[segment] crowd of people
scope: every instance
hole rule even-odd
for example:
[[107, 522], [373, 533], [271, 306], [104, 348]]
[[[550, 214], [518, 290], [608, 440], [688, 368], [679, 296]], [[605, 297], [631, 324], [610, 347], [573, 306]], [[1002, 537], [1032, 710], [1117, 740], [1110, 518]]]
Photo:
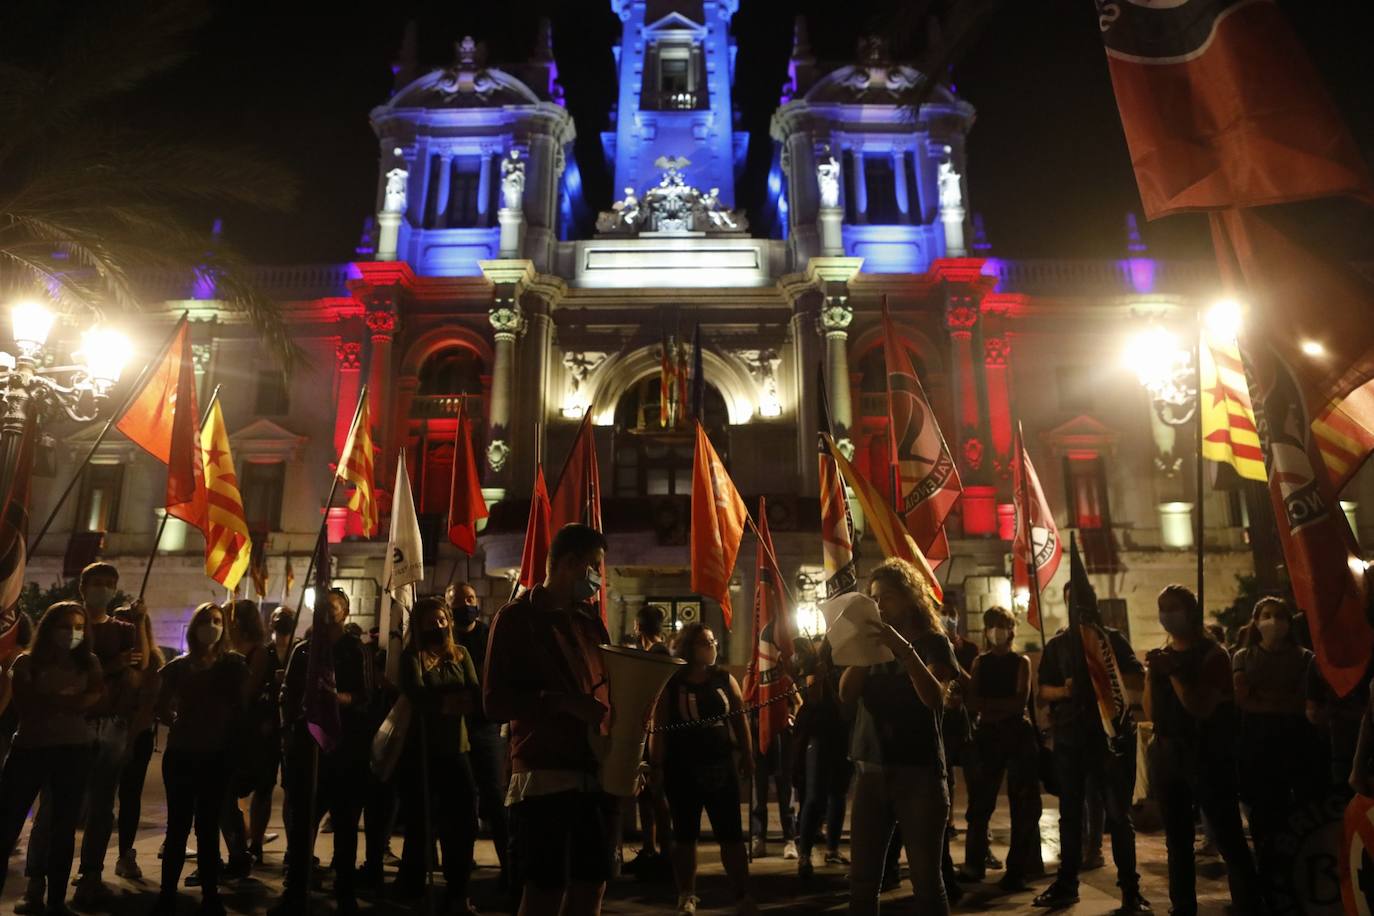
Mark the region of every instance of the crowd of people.
[[[74, 858], [78, 869], [73, 904], [108, 910], [114, 893], [103, 877], [111, 834], [117, 835], [116, 876], [143, 879], [135, 845], [147, 769], [158, 748], [167, 807], [155, 914], [174, 913], [193, 834], [202, 913], [224, 913], [219, 887], [264, 866], [276, 784], [283, 787], [284, 891], [269, 913], [304, 913], [320, 866], [330, 869], [338, 913], [355, 913], [360, 889], [381, 890], [396, 826], [405, 834], [390, 896], [415, 902], [441, 872], [447, 913], [473, 914], [468, 890], [480, 820], [494, 841], [504, 894], [524, 914], [595, 914], [619, 864], [622, 824], [637, 812], [643, 845], [624, 871], [675, 884], [679, 916], [697, 912], [697, 850], [705, 815], [741, 915], [757, 912], [750, 861], [767, 855], [770, 800], [778, 812], [783, 854], [804, 883], [821, 867], [848, 868], [850, 913], [878, 913], [881, 892], [896, 885], [903, 851], [918, 913], [945, 914], [969, 885], [996, 879], [1000, 892], [1023, 892], [1046, 873], [1041, 844], [1042, 784], [1059, 799], [1061, 853], [1057, 872], [1033, 903], [1054, 910], [1077, 902], [1081, 871], [1102, 865], [1101, 838], [1109, 837], [1124, 914], [1150, 913], [1136, 865], [1137, 720], [1149, 721], [1148, 782], [1164, 826], [1171, 914], [1196, 913], [1195, 833], [1224, 860], [1236, 911], [1263, 914], [1268, 903], [1257, 860], [1297, 806], [1340, 785], [1368, 793], [1374, 743], [1364, 689], [1342, 699], [1326, 687], [1288, 604], [1264, 597], [1232, 647], [1207, 626], [1193, 592], [1171, 585], [1157, 597], [1165, 643], [1140, 658], [1122, 633], [1101, 624], [1091, 588], [1076, 580], [1065, 592], [1079, 626], [1048, 638], [1037, 662], [1017, 650], [1017, 618], [999, 606], [984, 612], [981, 647], [958, 635], [918, 570], [899, 559], [879, 564], [867, 585], [880, 614], [869, 635], [893, 657], [888, 663], [842, 668], [825, 638], [798, 638], [787, 669], [798, 690], [787, 696], [788, 726], [761, 750], [739, 683], [719, 662], [717, 634], [697, 621], [670, 632], [660, 612], [647, 606], [635, 618], [634, 646], [683, 660], [654, 707], [637, 799], [623, 803], [601, 790], [595, 735], [608, 733], [611, 709], [601, 646], [611, 641], [596, 607], [607, 543], [591, 528], [569, 524], [552, 538], [546, 578], [485, 621], [469, 584], [414, 603], [399, 660], [349, 622], [348, 594], [334, 588], [302, 640], [285, 607], [263, 619], [255, 602], [204, 603], [189, 617], [183, 654], [164, 659], [141, 601], [117, 602], [118, 570], [99, 562], [81, 572], [79, 600], [55, 602], [26, 632], [0, 693], [0, 857], [9, 860], [32, 810], [20, 913], [64, 914]], [[340, 726], [335, 741], [322, 742], [306, 706], [311, 649], [331, 658]], [[1010, 820], [1006, 860], [992, 854], [990, 824], [1005, 783]], [[954, 770], [962, 770], [968, 800], [963, 850], [953, 840]], [[398, 726], [403, 737], [392, 768], [376, 766], [375, 738]], [[315, 835], [332, 831], [332, 863], [315, 858]], [[841, 840], [849, 808], [848, 859]]]

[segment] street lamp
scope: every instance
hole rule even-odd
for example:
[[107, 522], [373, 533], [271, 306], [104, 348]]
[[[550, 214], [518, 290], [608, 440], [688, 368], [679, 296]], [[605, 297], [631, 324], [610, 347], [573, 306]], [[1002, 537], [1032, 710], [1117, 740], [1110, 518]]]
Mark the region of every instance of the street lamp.
[[81, 348], [75, 355], [82, 358], [76, 365], [41, 366], [44, 351], [55, 317], [44, 305], [34, 300], [21, 300], [11, 307], [12, 334], [17, 356], [0, 350], [0, 398], [4, 401], [2, 433], [21, 432], [24, 422], [31, 415], [40, 422], [59, 412], [76, 422], [88, 422], [97, 416], [99, 406], [119, 378], [129, 350], [129, 343], [122, 334], [107, 328], [91, 328], [83, 335]]
[[1156, 414], [1164, 424], [1174, 427], [1184, 426], [1194, 418], [1198, 404], [1197, 374], [1191, 350], [1182, 346], [1174, 333], [1161, 326], [1153, 326], [1138, 333], [1131, 338], [1125, 353], [1125, 362], [1148, 392]]

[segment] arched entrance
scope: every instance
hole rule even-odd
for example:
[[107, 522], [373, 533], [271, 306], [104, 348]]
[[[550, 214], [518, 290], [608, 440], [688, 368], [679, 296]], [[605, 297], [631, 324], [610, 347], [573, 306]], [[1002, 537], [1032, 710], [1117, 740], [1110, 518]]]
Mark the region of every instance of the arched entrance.
[[[615, 439], [612, 495], [619, 497], [670, 496], [690, 496], [696, 429], [689, 421], [669, 426], [672, 411], [665, 409], [661, 377], [657, 374], [644, 376], [629, 386], [616, 404], [614, 416]], [[728, 408], [720, 392], [709, 383], [704, 386], [702, 424], [724, 460], [728, 461]], [[676, 393], [669, 391], [670, 398], [676, 400]]]

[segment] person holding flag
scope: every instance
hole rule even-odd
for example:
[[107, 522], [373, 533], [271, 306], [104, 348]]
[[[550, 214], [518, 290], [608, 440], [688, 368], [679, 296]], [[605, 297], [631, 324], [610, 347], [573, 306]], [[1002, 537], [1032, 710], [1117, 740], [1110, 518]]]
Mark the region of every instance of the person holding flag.
[[653, 720], [667, 731], [653, 733], [650, 740], [650, 761], [654, 778], [661, 778], [673, 821], [672, 862], [678, 894], [677, 916], [694, 916], [699, 902], [696, 892], [698, 841], [703, 810], [707, 815], [720, 849], [722, 863], [736, 893], [736, 910], [739, 916], [754, 916], [758, 910], [749, 888], [749, 865], [740, 816], [740, 781], [752, 781], [754, 766], [751, 736], [740, 686], [731, 673], [717, 666], [718, 642], [711, 630], [699, 621], [684, 626], [675, 639], [673, 654], [688, 664], [672, 678], [659, 696]]
[[910, 870], [918, 913], [945, 916], [950, 912], [942, 869], [949, 807], [945, 757], [940, 728], [946, 687], [957, 675], [957, 662], [940, 620], [937, 601], [923, 572], [906, 560], [891, 557], [872, 572], [868, 593], [877, 604], [880, 620], [870, 622], [873, 639], [896, 656], [889, 662], [847, 668], [840, 680], [841, 703], [857, 705], [850, 754], [856, 769], [851, 821], [851, 876], [849, 912], [855, 916], [876, 915], [888, 846], [895, 827], [899, 826]]
[[1145, 669], [1122, 633], [1102, 625], [1095, 592], [1089, 581], [1075, 542], [1071, 539], [1071, 577], [1068, 585], [1069, 627], [1046, 642], [1038, 671], [1039, 699], [1050, 706], [1054, 766], [1060, 792], [1061, 861], [1055, 882], [1034, 899], [1034, 906], [1060, 910], [1077, 902], [1082, 853], [1085, 794], [1090, 775], [1100, 782], [1122, 898], [1120, 913], [1128, 915], [1153, 912], [1140, 890], [1140, 878], [1136, 868], [1135, 836], [1130, 809], [1136, 778], [1136, 731], [1130, 699], [1143, 693]]

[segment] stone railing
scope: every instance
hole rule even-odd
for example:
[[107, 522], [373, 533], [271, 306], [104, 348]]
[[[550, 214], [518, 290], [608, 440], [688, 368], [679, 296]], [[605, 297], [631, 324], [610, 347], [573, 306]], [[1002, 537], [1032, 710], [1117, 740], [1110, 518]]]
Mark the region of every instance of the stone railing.
[[475, 422], [480, 424], [485, 415], [484, 403], [481, 395], [444, 394], [436, 395], [415, 396], [411, 403], [410, 415], [412, 419], [424, 419], [456, 417], [461, 404], [466, 401], [467, 415]]
[[[266, 296], [284, 301], [347, 296], [350, 264], [263, 265], [246, 269], [244, 277]], [[146, 302], [200, 298], [215, 299], [213, 278], [199, 276], [195, 271], [168, 269], [150, 269], [132, 272], [130, 279], [138, 297]]]
[[1207, 260], [1187, 261], [1167, 261], [1141, 257], [1133, 259], [1028, 259], [1010, 260], [991, 257], [983, 270], [999, 279], [998, 291], [1045, 295], [1123, 295], [1159, 293], [1200, 293], [1215, 289], [1218, 282], [1215, 263]]

